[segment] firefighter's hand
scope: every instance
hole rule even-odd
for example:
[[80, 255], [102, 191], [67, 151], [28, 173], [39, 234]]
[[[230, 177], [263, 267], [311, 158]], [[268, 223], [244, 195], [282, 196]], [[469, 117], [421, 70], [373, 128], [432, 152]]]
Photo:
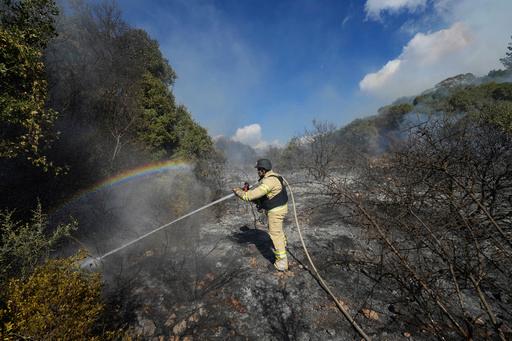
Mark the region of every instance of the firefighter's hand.
[[237, 187], [232, 189], [233, 193], [235, 193], [236, 196], [241, 197], [242, 197], [242, 196], [244, 192], [241, 188]]

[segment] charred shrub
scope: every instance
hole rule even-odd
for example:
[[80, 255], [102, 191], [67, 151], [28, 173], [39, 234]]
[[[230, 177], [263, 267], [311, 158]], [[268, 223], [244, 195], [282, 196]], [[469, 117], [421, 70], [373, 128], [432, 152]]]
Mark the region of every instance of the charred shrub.
[[350, 207], [353, 211], [352, 222], [363, 225], [377, 245], [376, 250], [381, 250], [383, 272], [391, 274], [379, 284], [394, 289], [408, 316], [414, 316], [414, 323], [425, 332], [444, 338], [452, 338], [456, 335], [467, 339], [485, 337], [505, 340], [512, 320], [510, 309], [512, 302], [512, 292], [508, 283], [511, 276], [512, 234], [510, 217], [512, 212], [512, 136], [501, 126], [497, 126], [487, 115], [451, 116], [426, 122], [409, 131], [408, 137], [390, 154], [372, 162], [357, 179], [332, 181], [329, 186], [330, 194], [336, 204]]

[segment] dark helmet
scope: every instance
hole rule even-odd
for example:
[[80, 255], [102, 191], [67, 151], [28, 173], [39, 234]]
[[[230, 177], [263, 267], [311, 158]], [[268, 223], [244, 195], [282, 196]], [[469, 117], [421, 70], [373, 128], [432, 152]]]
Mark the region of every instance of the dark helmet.
[[259, 159], [258, 161], [257, 159], [257, 163], [255, 167], [256, 168], [262, 168], [268, 171], [272, 169], [272, 166], [270, 160], [266, 159]]

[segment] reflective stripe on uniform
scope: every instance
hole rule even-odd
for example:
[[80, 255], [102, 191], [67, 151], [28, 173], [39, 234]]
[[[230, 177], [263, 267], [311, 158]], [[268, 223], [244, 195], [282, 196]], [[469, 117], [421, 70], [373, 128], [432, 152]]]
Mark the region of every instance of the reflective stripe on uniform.
[[263, 183], [258, 186], [261, 187], [265, 192], [265, 194], [267, 194], [271, 192], [270, 188], [265, 184]]
[[286, 251], [287, 250], [279, 251], [275, 250], [274, 253], [276, 259], [278, 260], [282, 259], [287, 258]]

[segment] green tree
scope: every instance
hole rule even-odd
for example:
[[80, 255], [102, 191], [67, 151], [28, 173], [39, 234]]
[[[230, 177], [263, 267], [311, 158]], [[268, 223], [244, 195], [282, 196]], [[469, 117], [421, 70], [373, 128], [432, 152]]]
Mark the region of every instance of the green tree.
[[119, 10], [114, 3], [88, 3], [79, 0], [58, 25], [58, 30], [63, 33], [50, 45], [48, 61], [52, 86], [51, 93], [51, 105], [62, 114], [58, 125], [74, 129], [64, 128], [58, 149], [65, 151], [70, 145], [74, 146], [73, 153], [64, 153], [70, 157], [65, 162], [70, 163], [72, 168], [85, 169], [89, 168], [102, 169], [107, 173], [114, 172], [133, 163], [133, 154], [148, 156], [154, 160], [173, 157], [196, 158], [212, 149], [212, 142], [205, 130], [192, 120], [190, 113], [183, 107], [177, 105], [171, 89], [177, 75], [162, 54], [159, 45], [143, 30], [132, 28], [123, 21]]
[[[508, 52], [506, 52], [506, 56], [505, 57], [500, 59], [500, 62], [504, 65], [506, 69], [512, 69], [512, 42], [510, 42], [507, 47]], [[511, 37], [512, 39], [512, 36]]]
[[0, 4], [0, 140], [0, 158], [9, 158], [24, 157], [33, 164], [47, 170], [53, 165], [46, 156], [45, 151], [54, 138], [52, 133], [53, 124], [57, 116], [57, 112], [45, 108], [47, 96], [47, 83], [45, 78], [42, 54], [49, 41], [55, 34], [54, 17], [58, 12], [54, 2], [49, 0], [23, 0], [19, 1], [3, 0]]
[[179, 106], [177, 109], [178, 123], [176, 128], [179, 138], [179, 145], [176, 151], [176, 155], [189, 159], [195, 159], [207, 156], [209, 153], [213, 153], [213, 143], [205, 128], [202, 127], [192, 119], [191, 115], [184, 106]]

